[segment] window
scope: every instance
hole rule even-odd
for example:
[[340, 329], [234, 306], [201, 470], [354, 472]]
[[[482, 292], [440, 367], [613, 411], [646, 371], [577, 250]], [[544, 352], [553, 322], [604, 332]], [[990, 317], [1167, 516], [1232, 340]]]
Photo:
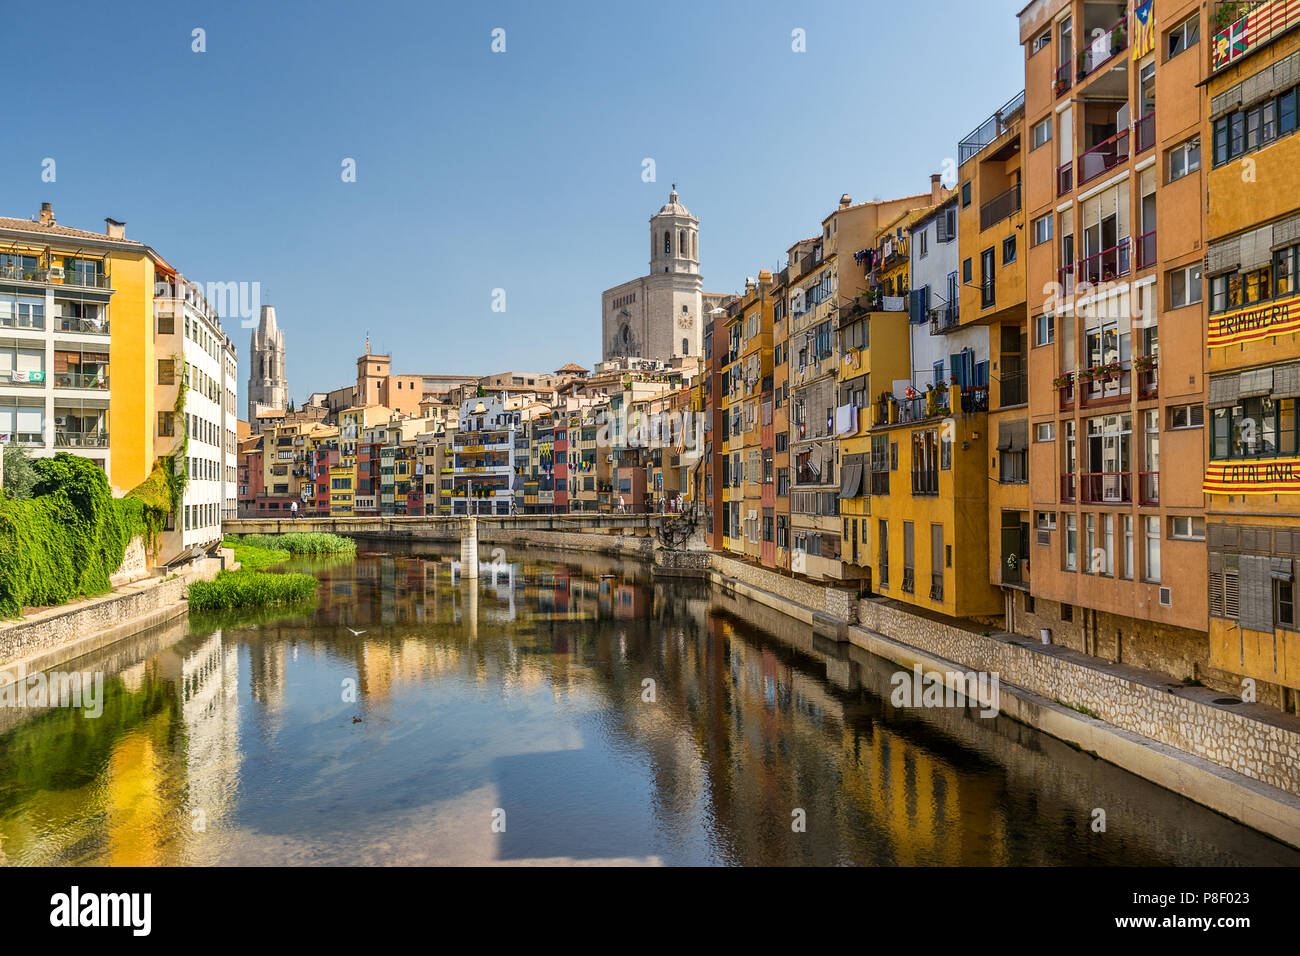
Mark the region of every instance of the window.
[[175, 325], [174, 320], [174, 314], [170, 313], [161, 313], [156, 316], [156, 326], [157, 334], [162, 335], [170, 335], [174, 334]]
[[1050, 44], [1052, 34], [1050, 29], [1034, 39], [1031, 50], [1031, 55], [1040, 51]]
[[1146, 557], [1145, 580], [1154, 583], [1159, 583], [1161, 579], [1160, 550], [1160, 519], [1155, 516], [1144, 517], [1146, 548]]
[[919, 243], [918, 247], [919, 249], [918, 258], [925, 258], [928, 254], [928, 234], [927, 230], [923, 229], [918, 234]]
[[1169, 423], [1167, 428], [1172, 429], [1204, 427], [1204, 405], [1180, 405], [1170, 407], [1168, 411]]
[[973, 271], [973, 261], [971, 258], [967, 258], [963, 261], [962, 270], [962, 280], [964, 284], [968, 284], [972, 281]]
[[1040, 423], [1036, 425], [1036, 431], [1035, 440], [1038, 442], [1050, 442], [1055, 440], [1055, 422], [1048, 422], [1046, 423]]
[[1016, 237], [1013, 235], [1004, 240], [1002, 248], [1002, 261], [1004, 265], [1014, 262], [1016, 258]]
[[161, 359], [157, 361], [158, 373], [158, 385], [171, 385], [175, 384], [175, 363], [173, 359]]
[[1053, 117], [1049, 117], [1034, 125], [1032, 129], [1032, 141], [1031, 150], [1039, 147], [1052, 140], [1052, 129]]
[[1241, 398], [1234, 406], [1212, 409], [1210, 445], [1212, 459], [1243, 459], [1275, 456], [1295, 456], [1297, 448], [1297, 427], [1296, 398], [1277, 399], [1267, 396]]
[[1168, 181], [1173, 182], [1186, 176], [1200, 168], [1200, 137], [1196, 136], [1174, 147], [1168, 151]]
[[1245, 153], [1265, 147], [1278, 138], [1294, 132], [1297, 126], [1297, 101], [1300, 96], [1300, 87], [1293, 87], [1248, 108], [1236, 111], [1215, 121], [1212, 128], [1213, 162], [1216, 166], [1235, 160]]
[[1169, 535], [1170, 539], [1199, 540], [1205, 540], [1205, 521], [1204, 517], [1182, 516], [1171, 516], [1169, 520], [1170, 524]]
[[1033, 220], [1032, 244], [1036, 246], [1049, 241], [1053, 238], [1053, 217], [1050, 213]]
[[1167, 275], [1166, 283], [1169, 290], [1169, 308], [1174, 309], [1202, 302], [1202, 264], [1198, 264], [1174, 270]]
[[158, 437], [174, 437], [175, 433], [174, 416], [173, 412], [160, 411], [158, 414]]
[[1055, 320], [1054, 313], [1046, 312], [1035, 318], [1035, 347], [1044, 346], [1054, 342]]
[[1077, 517], [1074, 513], [1065, 514], [1065, 534], [1063, 540], [1064, 554], [1063, 569], [1069, 571], [1078, 571], [1078, 540]]
[[972, 185], [969, 181], [961, 184], [961, 202], [962, 208], [970, 207], [972, 200]]
[[1199, 14], [1196, 14], [1176, 26], [1166, 34], [1167, 59], [1171, 59], [1199, 42]]

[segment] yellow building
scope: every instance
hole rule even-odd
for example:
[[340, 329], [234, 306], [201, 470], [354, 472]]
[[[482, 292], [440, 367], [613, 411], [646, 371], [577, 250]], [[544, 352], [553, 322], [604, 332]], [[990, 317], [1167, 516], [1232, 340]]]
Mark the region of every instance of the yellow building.
[[[1210, 663], [1232, 686], [1253, 678], [1257, 699], [1295, 713], [1300, 692], [1300, 625], [1295, 606], [1295, 562], [1300, 556], [1300, 305], [1300, 189], [1297, 185], [1300, 151], [1297, 118], [1300, 111], [1300, 33], [1271, 28], [1270, 24], [1300, 24], [1300, 0], [1274, 0], [1242, 7], [1243, 17], [1215, 34], [1210, 41], [1209, 115], [1196, 160], [1210, 162], [1206, 268], [1209, 348], [1208, 455], [1203, 488], [1208, 497], [1206, 520], [1170, 518], [1168, 536], [1208, 538]], [[1181, 428], [1201, 425], [1198, 409], [1179, 421]], [[1199, 270], [1192, 290], [1201, 297]]]

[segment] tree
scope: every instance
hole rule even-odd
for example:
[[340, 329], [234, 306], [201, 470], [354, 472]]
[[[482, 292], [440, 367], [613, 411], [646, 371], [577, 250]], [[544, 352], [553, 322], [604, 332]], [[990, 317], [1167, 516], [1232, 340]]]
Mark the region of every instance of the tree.
[[25, 499], [31, 496], [31, 491], [37, 477], [32, 465], [32, 461], [25, 447], [14, 443], [4, 445], [3, 458], [3, 492], [9, 499]]

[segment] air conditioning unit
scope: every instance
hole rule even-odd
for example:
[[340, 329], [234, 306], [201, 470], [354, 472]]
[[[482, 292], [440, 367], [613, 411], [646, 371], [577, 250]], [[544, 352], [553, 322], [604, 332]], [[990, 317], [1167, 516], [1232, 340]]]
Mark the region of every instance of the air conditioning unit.
[[1159, 590], [1159, 602], [1161, 606], [1168, 607], [1172, 606], [1172, 593], [1171, 588], [1162, 586]]
[[54, 422], [56, 426], [66, 426], [67, 422], [65, 416], [55, 416]]
[[65, 276], [64, 268], [59, 266], [52, 266], [49, 270], [49, 277], [55, 279], [63, 280]]
[[609, 454], [608, 456], [607, 454], [607, 463], [612, 463], [614, 459], [613, 455]]

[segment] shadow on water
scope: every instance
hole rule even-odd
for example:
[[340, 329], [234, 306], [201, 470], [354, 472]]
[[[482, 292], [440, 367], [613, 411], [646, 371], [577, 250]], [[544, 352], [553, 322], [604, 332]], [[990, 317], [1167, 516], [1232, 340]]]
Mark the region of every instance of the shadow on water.
[[964, 707], [897, 710], [888, 702], [894, 665], [854, 648], [818, 640], [805, 625], [695, 582], [656, 578], [639, 562], [585, 554], [510, 551], [476, 583], [455, 575], [453, 546], [362, 543], [355, 559], [306, 558], [288, 562], [321, 582], [315, 608], [197, 615], [67, 665], [105, 675], [101, 716], [73, 708], [0, 708], [0, 858], [9, 863], [143, 864], [280, 863], [456, 863], [572, 860], [723, 864], [1296, 864], [1300, 853], [1024, 726]]

